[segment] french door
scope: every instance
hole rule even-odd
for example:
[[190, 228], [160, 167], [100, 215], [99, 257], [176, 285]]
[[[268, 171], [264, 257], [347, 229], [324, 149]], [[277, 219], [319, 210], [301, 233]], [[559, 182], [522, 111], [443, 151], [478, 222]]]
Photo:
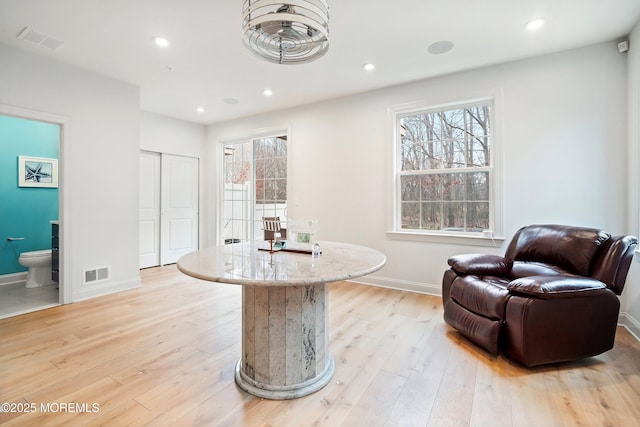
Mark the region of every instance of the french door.
[[262, 239], [263, 235], [262, 217], [279, 217], [283, 228], [287, 225], [287, 136], [281, 135], [272, 137], [252, 139], [233, 143], [223, 143], [224, 156], [223, 171], [224, 177], [222, 225], [224, 243]]

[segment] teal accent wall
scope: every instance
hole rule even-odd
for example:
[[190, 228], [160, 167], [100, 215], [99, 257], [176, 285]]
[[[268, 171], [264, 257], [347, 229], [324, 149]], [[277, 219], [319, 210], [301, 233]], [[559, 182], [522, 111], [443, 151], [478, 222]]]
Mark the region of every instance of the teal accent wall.
[[[60, 125], [4, 116], [0, 116], [0, 275], [22, 272], [28, 270], [17, 262], [21, 252], [51, 248], [51, 229], [50, 220], [58, 220], [58, 188], [35, 188], [18, 186], [18, 156], [42, 157], [59, 159], [60, 133]], [[7, 237], [24, 237], [25, 240], [11, 242], [7, 241]]]

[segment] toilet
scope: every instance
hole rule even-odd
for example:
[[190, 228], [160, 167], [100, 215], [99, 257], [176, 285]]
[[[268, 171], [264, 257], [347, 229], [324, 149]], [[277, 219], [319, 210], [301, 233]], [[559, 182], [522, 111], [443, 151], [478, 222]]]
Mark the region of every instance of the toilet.
[[52, 269], [52, 253], [51, 248], [47, 250], [42, 250], [26, 252], [21, 253], [18, 260], [21, 265], [28, 268], [28, 275], [26, 284], [26, 288], [32, 288], [46, 286], [55, 284], [51, 277]]

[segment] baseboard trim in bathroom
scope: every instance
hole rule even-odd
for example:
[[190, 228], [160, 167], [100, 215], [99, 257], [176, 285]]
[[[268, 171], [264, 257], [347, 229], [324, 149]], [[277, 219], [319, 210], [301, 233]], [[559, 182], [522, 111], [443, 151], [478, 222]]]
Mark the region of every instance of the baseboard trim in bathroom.
[[27, 278], [27, 272], [25, 271], [26, 272], [12, 273], [13, 274], [0, 275], [0, 286], [7, 285], [9, 285], [21, 282], [26, 282]]

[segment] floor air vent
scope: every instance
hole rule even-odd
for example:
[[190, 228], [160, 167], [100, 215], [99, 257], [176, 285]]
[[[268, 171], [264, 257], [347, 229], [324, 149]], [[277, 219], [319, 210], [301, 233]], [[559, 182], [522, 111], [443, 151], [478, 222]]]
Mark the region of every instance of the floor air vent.
[[85, 270], [83, 272], [83, 284], [89, 284], [109, 280], [110, 276], [110, 269], [109, 265], [104, 267], [101, 267], [93, 269]]

